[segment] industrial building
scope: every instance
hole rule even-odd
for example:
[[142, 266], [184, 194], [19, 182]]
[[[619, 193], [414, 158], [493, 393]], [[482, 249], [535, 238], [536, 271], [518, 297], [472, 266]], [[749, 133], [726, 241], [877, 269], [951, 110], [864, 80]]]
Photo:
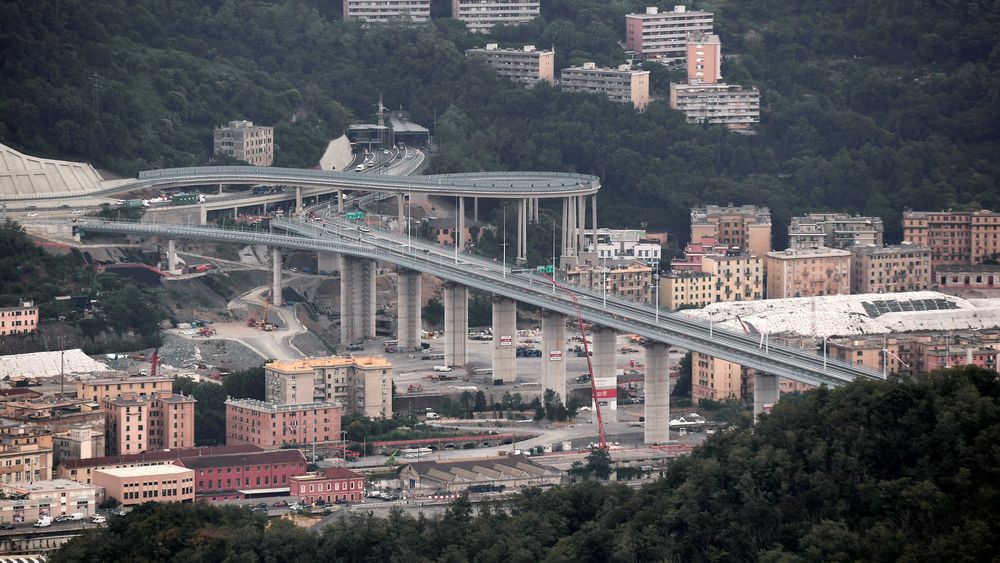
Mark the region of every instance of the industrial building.
[[521, 49], [507, 49], [499, 48], [497, 43], [490, 43], [484, 48], [476, 48], [467, 50], [465, 55], [482, 57], [499, 75], [530, 86], [543, 81], [551, 84], [555, 84], [554, 65], [554, 50], [537, 50], [534, 45], [526, 45]]
[[560, 86], [564, 91], [573, 92], [595, 93], [604, 95], [614, 102], [631, 103], [637, 109], [642, 111], [651, 100], [649, 94], [649, 71], [634, 70], [628, 65], [621, 65], [616, 69], [598, 67], [592, 62], [586, 62], [582, 66], [561, 69]]
[[343, 16], [345, 21], [358, 20], [370, 23], [384, 23], [396, 21], [425, 22], [430, 19], [431, 0], [343, 0]]
[[103, 488], [106, 498], [114, 498], [123, 506], [136, 506], [150, 501], [192, 503], [195, 497], [194, 471], [177, 465], [168, 464], [166, 465], [140, 466], [121, 468], [110, 468], [95, 470], [93, 476], [93, 484]]
[[661, 12], [658, 7], [647, 7], [644, 13], [626, 15], [626, 49], [633, 51], [643, 59], [650, 59], [665, 63], [678, 63], [686, 60], [688, 35], [693, 32], [712, 32], [714, 17], [712, 13], [701, 11], [688, 11], [684, 5], [677, 5], [670, 11]]
[[252, 452], [220, 455], [187, 457], [177, 460], [176, 464], [194, 471], [195, 498], [200, 501], [242, 500], [248, 498], [288, 495], [293, 478], [306, 474], [307, 462], [302, 452], [296, 449], [284, 449], [284, 450]]
[[471, 487], [487, 485], [494, 488], [515, 489], [560, 484], [563, 475], [560, 471], [537, 464], [530, 458], [520, 455], [506, 457], [450, 462], [427, 461], [410, 463], [403, 466], [399, 474], [401, 488], [415, 496], [422, 496], [434, 494], [460, 493], [467, 490]]
[[488, 33], [497, 25], [514, 25], [528, 22], [540, 15], [541, 0], [452, 0], [452, 17], [465, 23], [469, 31], [475, 33]]
[[92, 483], [93, 472], [99, 469], [118, 468], [173, 464], [179, 460], [188, 457], [211, 457], [211, 456], [264, 451], [260, 447], [248, 444], [236, 446], [201, 447], [167, 450], [148, 451], [136, 454], [107, 456], [87, 459], [69, 460], [60, 464], [57, 469], [57, 477], [84, 483]]
[[213, 134], [213, 154], [224, 154], [256, 166], [271, 166], [274, 156], [274, 140], [273, 127], [259, 126], [250, 121], [242, 120], [238, 121], [230, 121], [228, 125], [215, 128]]

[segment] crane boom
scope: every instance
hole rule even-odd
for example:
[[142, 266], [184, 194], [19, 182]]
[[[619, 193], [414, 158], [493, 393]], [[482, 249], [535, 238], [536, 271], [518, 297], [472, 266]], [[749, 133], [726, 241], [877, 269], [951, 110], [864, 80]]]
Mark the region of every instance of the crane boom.
[[572, 299], [577, 320], [583, 342], [584, 352], [587, 361], [588, 371], [590, 377], [592, 392], [592, 398], [594, 405], [597, 418], [600, 437], [600, 449], [607, 450], [607, 444], [600, 405], [597, 396], [596, 379], [593, 372], [592, 361], [586, 336], [584, 324], [578, 301], [574, 293], [567, 290], [552, 277], [544, 273], [540, 274], [546, 278], [557, 288]]

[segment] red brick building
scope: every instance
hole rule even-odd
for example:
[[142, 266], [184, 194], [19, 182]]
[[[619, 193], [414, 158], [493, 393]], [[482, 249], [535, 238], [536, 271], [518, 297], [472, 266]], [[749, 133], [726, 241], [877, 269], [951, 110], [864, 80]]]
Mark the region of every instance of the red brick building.
[[365, 479], [362, 475], [342, 467], [332, 467], [320, 472], [293, 477], [290, 481], [290, 496], [298, 497], [305, 503], [312, 503], [321, 499], [327, 503], [333, 503], [340, 499], [350, 502], [358, 502], [364, 500]]
[[177, 463], [195, 471], [195, 486], [196, 500], [203, 501], [236, 500], [268, 496], [288, 496], [292, 478], [306, 474], [307, 461], [299, 450], [288, 450], [267, 451], [228, 455], [181, 458]]

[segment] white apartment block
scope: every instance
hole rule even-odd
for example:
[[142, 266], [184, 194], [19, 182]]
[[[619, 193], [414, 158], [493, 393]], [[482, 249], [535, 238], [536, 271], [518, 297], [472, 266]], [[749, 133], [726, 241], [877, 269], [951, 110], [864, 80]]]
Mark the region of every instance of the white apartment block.
[[554, 50], [540, 51], [536, 49], [534, 45], [526, 45], [521, 49], [502, 49], [495, 43], [490, 43], [484, 48], [474, 48], [466, 51], [467, 56], [482, 56], [490, 66], [495, 69], [498, 75], [531, 85], [544, 81], [554, 85]]
[[560, 84], [563, 91], [597, 93], [603, 94], [613, 101], [620, 102], [631, 102], [636, 109], [643, 110], [650, 101], [649, 92], [649, 71], [632, 70], [629, 65], [622, 65], [615, 69], [597, 67], [594, 62], [587, 62], [580, 67], [562, 68]]
[[688, 35], [693, 32], [711, 32], [713, 28], [713, 13], [699, 11], [687, 11], [684, 5], [678, 5], [668, 12], [661, 12], [655, 7], [647, 7], [644, 14], [627, 14], [626, 19], [626, 49], [636, 52], [644, 59], [650, 59], [665, 63], [681, 62], [686, 60]]
[[274, 147], [273, 127], [257, 126], [251, 121], [243, 120], [239, 121], [230, 121], [228, 125], [214, 129], [213, 136], [213, 148], [215, 154], [225, 154], [253, 165], [262, 166], [269, 166], [273, 163]]
[[883, 246], [884, 222], [878, 217], [853, 216], [845, 213], [810, 213], [806, 215], [792, 218], [788, 229], [789, 241], [789, 248], [813, 248], [824, 247], [847, 249], [858, 246]]
[[527, 22], [540, 15], [540, 0], [452, 0], [452, 12], [453, 18], [465, 22], [470, 31], [476, 33], [489, 33], [496, 24], [518, 24]]
[[742, 86], [722, 83], [713, 84], [670, 84], [670, 108], [684, 112], [687, 123], [698, 123], [721, 124], [731, 129], [748, 129], [760, 122], [760, 93], [755, 87], [745, 91]]
[[646, 239], [646, 231], [634, 229], [614, 229], [602, 228], [597, 230], [597, 240], [595, 248], [592, 231], [585, 231], [585, 244], [590, 251], [596, 251], [598, 260], [638, 260], [654, 266], [660, 262], [662, 249], [658, 241]]
[[430, 18], [430, 8], [431, 0], [343, 0], [343, 13], [345, 21], [354, 20], [360, 20], [372, 23], [384, 23], [392, 21], [400, 21], [427, 22]]

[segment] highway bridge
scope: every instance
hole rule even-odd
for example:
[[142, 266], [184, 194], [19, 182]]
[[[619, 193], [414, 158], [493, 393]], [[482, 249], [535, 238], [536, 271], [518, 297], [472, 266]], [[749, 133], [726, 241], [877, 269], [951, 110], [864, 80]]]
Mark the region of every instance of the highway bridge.
[[[494, 339], [513, 332], [515, 303], [537, 306], [555, 318], [547, 327], [543, 317], [543, 340], [547, 349], [564, 351], [566, 318], [576, 318], [572, 295], [576, 296], [583, 319], [594, 325], [593, 345], [595, 370], [606, 376], [614, 373], [615, 332], [638, 334], [647, 341], [647, 442], [663, 442], [649, 429], [663, 419], [655, 397], [665, 391], [650, 374], [661, 372], [666, 379], [666, 346], [677, 346], [755, 369], [755, 410], [762, 411], [778, 400], [778, 376], [813, 385], [839, 386], [858, 378], [881, 378], [881, 374], [864, 367], [818, 356], [814, 351], [762, 343], [759, 336], [720, 329], [700, 320], [572, 286], [563, 291], [540, 275], [411, 238], [406, 235], [377, 229], [369, 232], [360, 231], [356, 223], [331, 217], [316, 222], [299, 219], [273, 220], [271, 226], [288, 234], [266, 233], [210, 227], [83, 220], [76, 227], [86, 232], [208, 240], [341, 255], [342, 321], [345, 342], [374, 334], [374, 261], [397, 265], [400, 272], [400, 332], [400, 345], [412, 345], [419, 326], [419, 285], [414, 293], [413, 279], [424, 273], [446, 280], [445, 363], [464, 366], [467, 331], [467, 289], [472, 287], [494, 294]], [[515, 364], [511, 345], [508, 362], [505, 353], [494, 354], [494, 377], [509, 378]], [[560, 373], [543, 373], [543, 387], [555, 389], [565, 398], [565, 366]], [[275, 295], [280, 295], [280, 252], [275, 252]], [[546, 372], [551, 364], [566, 362], [542, 362]]]

